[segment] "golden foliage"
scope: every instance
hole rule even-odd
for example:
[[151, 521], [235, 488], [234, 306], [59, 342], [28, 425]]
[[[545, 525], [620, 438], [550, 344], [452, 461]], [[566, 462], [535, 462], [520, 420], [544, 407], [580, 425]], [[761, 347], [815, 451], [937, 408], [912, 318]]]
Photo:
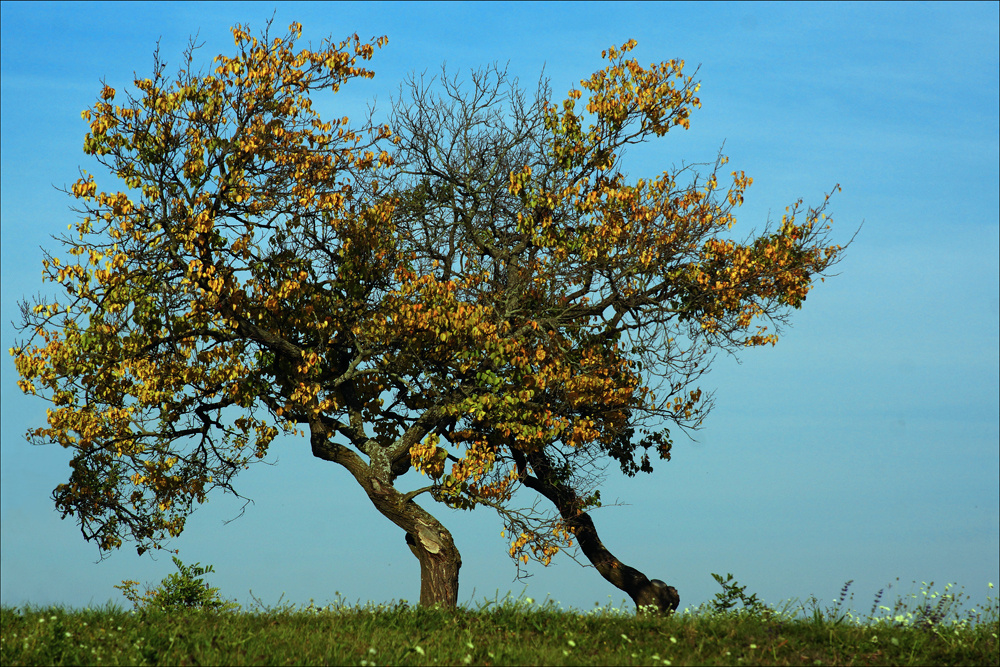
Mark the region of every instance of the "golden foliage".
[[[265, 455], [278, 432], [306, 430], [316, 442], [336, 435], [369, 457], [370, 470], [392, 482], [376, 460], [409, 466], [433, 479], [436, 499], [462, 509], [485, 503], [512, 518], [508, 504], [527, 471], [515, 461], [524, 452], [558, 452], [568, 466], [565, 479], [609, 456], [628, 474], [651, 469], [647, 449], [669, 459], [670, 442], [664, 424], [697, 427], [710, 403], [695, 384], [713, 349], [775, 344], [777, 336], [759, 321], [780, 322], [783, 307], [800, 307], [816, 276], [836, 260], [841, 247], [824, 244], [823, 209], [789, 208], [779, 227], [742, 244], [727, 236], [752, 178], [733, 170], [728, 188], [719, 186], [720, 157], [707, 177], [684, 183], [685, 169], [629, 183], [619, 167], [623, 148], [689, 125], [699, 86], [675, 59], [645, 68], [626, 58], [635, 41], [602, 53], [609, 62], [557, 105], [541, 99], [537, 155], [496, 169], [453, 175], [450, 165], [432, 165], [436, 180], [406, 180], [398, 163], [418, 143], [402, 128], [319, 117], [311, 96], [374, 74], [362, 66], [387, 40], [325, 42], [316, 50], [294, 49], [302, 25], [292, 24], [285, 37], [256, 39], [242, 25], [234, 27], [235, 56], [218, 55], [209, 74], [195, 72], [192, 48], [174, 81], [158, 61], [151, 79], [136, 79], [126, 102], [107, 84], [83, 117], [89, 127], [83, 147], [126, 184], [124, 192], [101, 192], [87, 171], [70, 188], [84, 215], [64, 242], [69, 258], [46, 257], [43, 275], [60, 290], [62, 302], [39, 302], [24, 316], [28, 340], [13, 349], [21, 390], [51, 399], [47, 424], [28, 433], [33, 442], [55, 442], [74, 451], [72, 479], [55, 490], [56, 505], [107, 551], [132, 538], [142, 551], [182, 532], [186, 515], [214, 486], [230, 490], [234, 474]], [[559, 521], [517, 531], [510, 556], [548, 563], [573, 537]], [[492, 219], [454, 193], [475, 186], [507, 207]]]

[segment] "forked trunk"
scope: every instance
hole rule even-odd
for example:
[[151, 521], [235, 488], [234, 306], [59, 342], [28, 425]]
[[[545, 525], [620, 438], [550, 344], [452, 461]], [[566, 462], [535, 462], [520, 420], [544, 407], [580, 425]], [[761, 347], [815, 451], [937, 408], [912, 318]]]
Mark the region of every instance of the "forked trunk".
[[536, 476], [528, 475], [524, 465], [525, 457], [519, 453], [515, 454], [521, 473], [522, 482], [554, 503], [567, 526], [575, 535], [582, 552], [605, 579], [628, 595], [636, 605], [638, 611], [651, 611], [668, 614], [674, 612], [679, 606], [679, 595], [676, 589], [657, 579], [650, 580], [645, 574], [621, 562], [602, 543], [592, 520], [588, 514], [582, 510], [582, 503], [574, 490], [553, 475], [548, 458], [541, 452], [527, 454], [527, 460]]

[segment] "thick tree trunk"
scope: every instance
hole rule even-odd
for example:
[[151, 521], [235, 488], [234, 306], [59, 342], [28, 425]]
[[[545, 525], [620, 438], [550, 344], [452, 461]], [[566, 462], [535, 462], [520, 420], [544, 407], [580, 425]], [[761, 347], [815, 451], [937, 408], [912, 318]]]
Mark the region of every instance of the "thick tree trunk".
[[535, 475], [528, 475], [524, 465], [525, 457], [519, 453], [514, 454], [519, 466], [523, 483], [554, 503], [567, 526], [575, 535], [582, 552], [606, 580], [630, 596], [639, 611], [650, 610], [668, 614], [674, 612], [679, 605], [679, 595], [675, 588], [657, 579], [650, 580], [646, 575], [634, 568], [624, 564], [603, 545], [592, 520], [588, 514], [582, 510], [582, 503], [574, 490], [554, 476], [547, 456], [540, 452], [526, 455]]
[[314, 425], [311, 436], [313, 453], [319, 458], [339, 463], [348, 469], [362, 487], [377, 510], [395, 524], [404, 530], [406, 543], [419, 562], [421, 575], [420, 604], [424, 606], [438, 606], [454, 609], [457, 605], [461, 557], [450, 533], [437, 519], [414, 501], [398, 491], [391, 485], [392, 476], [388, 466], [369, 465], [350, 449], [331, 442], [322, 428]]
[[461, 559], [448, 534], [448, 540], [444, 541], [440, 539], [440, 532], [436, 536], [433, 531], [418, 530], [418, 537], [408, 532], [405, 537], [407, 544], [420, 563], [421, 575], [420, 606], [440, 606], [448, 608], [455, 608], [457, 604], [459, 578], [458, 578]]

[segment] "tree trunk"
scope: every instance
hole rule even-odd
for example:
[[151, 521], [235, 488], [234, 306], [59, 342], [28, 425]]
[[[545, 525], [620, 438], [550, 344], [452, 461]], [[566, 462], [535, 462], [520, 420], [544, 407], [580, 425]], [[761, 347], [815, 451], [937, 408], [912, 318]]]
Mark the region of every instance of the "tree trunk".
[[330, 441], [322, 426], [313, 425], [311, 437], [313, 453], [319, 458], [338, 463], [348, 469], [362, 487], [377, 510], [404, 531], [407, 544], [420, 563], [421, 581], [420, 606], [439, 606], [451, 609], [457, 606], [461, 557], [450, 533], [439, 521], [411, 498], [407, 498], [392, 486], [389, 466], [369, 465], [350, 449]]
[[572, 488], [554, 476], [547, 456], [541, 452], [527, 454], [527, 460], [536, 476], [528, 475], [525, 465], [525, 456], [515, 450], [515, 460], [519, 467], [523, 483], [554, 503], [567, 526], [575, 535], [583, 553], [605, 579], [630, 596], [639, 611], [652, 611], [669, 614], [678, 608], [680, 599], [676, 589], [657, 579], [650, 580], [646, 575], [634, 568], [624, 564], [604, 546], [589, 515], [581, 509], [582, 503]]
[[441, 606], [447, 608], [456, 608], [459, 582], [458, 576], [461, 565], [461, 558], [449, 535], [447, 541], [439, 540], [440, 536], [424, 530], [422, 525], [417, 538], [411, 533], [406, 533], [405, 539], [407, 544], [420, 563], [421, 575], [420, 606]]

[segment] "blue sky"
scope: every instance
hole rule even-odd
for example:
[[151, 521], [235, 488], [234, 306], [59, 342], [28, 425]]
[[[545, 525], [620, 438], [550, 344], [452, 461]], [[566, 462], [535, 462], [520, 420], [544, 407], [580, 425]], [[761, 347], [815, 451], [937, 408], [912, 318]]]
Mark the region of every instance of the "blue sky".
[[[377, 76], [321, 101], [333, 116], [357, 114], [373, 96], [383, 108], [408, 72], [469, 69], [500, 60], [529, 85], [544, 71], [558, 96], [600, 67], [600, 50], [635, 38], [640, 63], [679, 58], [700, 69], [702, 108], [692, 116], [691, 128], [630, 154], [629, 173], [646, 177], [683, 162], [712, 161], [723, 141], [732, 166], [755, 178], [735, 231], [748, 233], [800, 197], [815, 203], [838, 182], [844, 189], [832, 201], [836, 241], [845, 242], [864, 224], [833, 278], [816, 288], [778, 346], [718, 359], [704, 386], [716, 391], [716, 408], [694, 441], [677, 440], [673, 460], [650, 475], [627, 480], [611, 470], [602, 497], [623, 503], [593, 515], [606, 545], [624, 561], [679, 588], [683, 607], [705, 601], [719, 590], [710, 573], [730, 573], [769, 603], [813, 595], [829, 601], [852, 579], [858, 607], [867, 610], [876, 591], [899, 578], [894, 591], [909, 593], [912, 581], [957, 582], [978, 602], [1000, 578], [1000, 293], [998, 4], [604, 4], [475, 3], [2, 4], [2, 193], [0, 219], [3, 351], [13, 344], [18, 300], [42, 291], [40, 248], [75, 219], [60, 188], [93, 166], [82, 152], [82, 110], [94, 102], [102, 79], [119, 89], [150, 70], [154, 45], [174, 65], [192, 33], [200, 35], [202, 63], [233, 48], [228, 27], [242, 21], [256, 32], [273, 13], [279, 31], [294, 20], [304, 23], [304, 38], [389, 35], [389, 43], [371, 62]], [[214, 582], [228, 597], [295, 603], [419, 598], [419, 568], [398, 530], [377, 513], [345, 471], [310, 457], [306, 440], [289, 438], [272, 447], [274, 466], [256, 466], [241, 478], [240, 492], [256, 500], [236, 522], [240, 502], [218, 495], [194, 514], [177, 546], [184, 561], [215, 564]], [[111, 587], [125, 578], [155, 583], [174, 569], [168, 556], [138, 558], [129, 546], [101, 563], [71, 520], [59, 521], [48, 494], [68, 477], [68, 451], [27, 446], [22, 434], [44, 420], [46, 403], [21, 396], [10, 356], [0, 358], [2, 486], [2, 602], [82, 606], [122, 597]], [[623, 600], [624, 594], [564, 556], [517, 583], [496, 515], [435, 509], [462, 551], [460, 602], [513, 591], [579, 608]]]

